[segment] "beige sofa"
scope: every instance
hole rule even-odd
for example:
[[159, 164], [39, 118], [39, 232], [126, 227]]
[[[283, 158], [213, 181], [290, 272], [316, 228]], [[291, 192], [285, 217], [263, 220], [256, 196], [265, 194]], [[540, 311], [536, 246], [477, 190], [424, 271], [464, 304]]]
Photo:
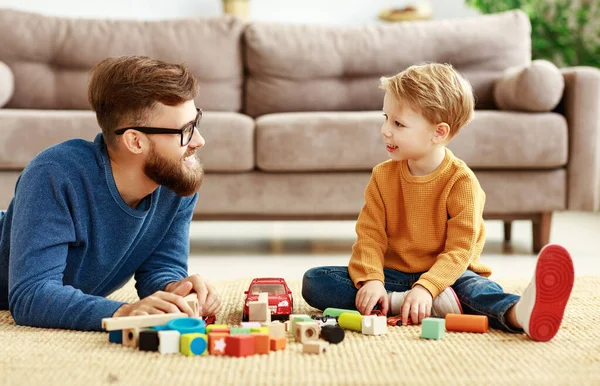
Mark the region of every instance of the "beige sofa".
[[[60, 18], [0, 9], [0, 61], [8, 66], [0, 66], [0, 143], [0, 208], [8, 206], [19, 173], [41, 149], [74, 137], [92, 139], [99, 130], [86, 98], [87, 71], [103, 57], [127, 54], [143, 54], [171, 61], [186, 62], [200, 81], [201, 90], [196, 102], [205, 112], [201, 129], [208, 143], [200, 152], [207, 174], [196, 210], [196, 219], [355, 219], [363, 203], [363, 195], [372, 167], [387, 158], [380, 136], [382, 93], [378, 88], [379, 76], [394, 74], [414, 63], [428, 61], [451, 62], [472, 82], [477, 98], [476, 117], [449, 146], [474, 169], [488, 197], [484, 216], [506, 220], [506, 237], [510, 240], [510, 220], [532, 219], [535, 251], [548, 241], [552, 211], [591, 210], [598, 208], [600, 99], [600, 70], [589, 68], [566, 68], [560, 74], [559, 106], [542, 112], [498, 110], [494, 87], [510, 67], [531, 65], [529, 20], [521, 11], [466, 19], [352, 27], [255, 23], [245, 24], [231, 18], [154, 21], [90, 20]], [[546, 94], [543, 78], [538, 94]]]

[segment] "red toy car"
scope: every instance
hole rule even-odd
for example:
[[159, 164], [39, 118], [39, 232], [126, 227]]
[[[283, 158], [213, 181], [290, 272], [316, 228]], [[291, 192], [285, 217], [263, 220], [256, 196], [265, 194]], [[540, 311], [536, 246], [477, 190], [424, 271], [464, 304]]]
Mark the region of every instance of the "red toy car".
[[268, 301], [268, 306], [271, 312], [271, 319], [288, 320], [293, 310], [293, 298], [292, 293], [287, 284], [283, 278], [255, 278], [251, 282], [247, 291], [244, 291], [246, 298], [244, 303], [242, 321], [248, 321], [249, 317], [249, 301], [257, 301], [260, 293], [265, 292], [269, 294]]

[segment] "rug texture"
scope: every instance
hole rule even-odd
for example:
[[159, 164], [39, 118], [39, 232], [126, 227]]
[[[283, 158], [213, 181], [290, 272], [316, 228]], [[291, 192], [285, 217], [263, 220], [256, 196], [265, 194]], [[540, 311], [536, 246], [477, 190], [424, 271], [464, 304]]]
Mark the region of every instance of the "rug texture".
[[[160, 355], [108, 343], [108, 334], [44, 329], [16, 326], [8, 311], [0, 311], [0, 385], [50, 384], [55, 385], [98, 385], [103, 384], [142, 385], [316, 385], [519, 385], [600, 385], [600, 277], [582, 277], [577, 279], [561, 330], [551, 342], [537, 344], [521, 334], [510, 334], [492, 330], [485, 334], [449, 333], [439, 341], [421, 339], [419, 326], [390, 327], [386, 336], [367, 336], [347, 331], [345, 340], [340, 345], [330, 345], [327, 352], [321, 355], [302, 354], [301, 345], [288, 338], [287, 348], [283, 351], [243, 358], [223, 357], [186, 357], [182, 355]], [[215, 283], [226, 305], [216, 322], [237, 326], [241, 318], [243, 294], [249, 283], [249, 279]], [[300, 282], [288, 282], [295, 296], [295, 313], [316, 313], [301, 299]], [[110, 297], [117, 300], [136, 301], [134, 286], [129, 284]], [[500, 282], [507, 291], [521, 293], [528, 281]]]

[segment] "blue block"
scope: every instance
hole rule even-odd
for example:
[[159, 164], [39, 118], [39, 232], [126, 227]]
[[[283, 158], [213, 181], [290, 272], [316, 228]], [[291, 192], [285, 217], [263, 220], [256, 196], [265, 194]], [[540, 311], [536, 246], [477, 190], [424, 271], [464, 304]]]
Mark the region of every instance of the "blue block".
[[195, 333], [206, 334], [206, 322], [199, 318], [177, 318], [179, 319], [174, 319], [167, 322], [166, 326], [168, 330], [175, 330], [183, 334]]
[[112, 330], [114, 331], [109, 331], [109, 342], [112, 343], [122, 344], [122, 330]]

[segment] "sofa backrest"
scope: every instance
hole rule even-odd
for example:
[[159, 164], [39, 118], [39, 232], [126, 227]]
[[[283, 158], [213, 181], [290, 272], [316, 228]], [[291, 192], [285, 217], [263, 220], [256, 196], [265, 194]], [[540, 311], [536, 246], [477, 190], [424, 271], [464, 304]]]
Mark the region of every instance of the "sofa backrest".
[[240, 111], [242, 102], [243, 72], [241, 41], [243, 22], [231, 17], [153, 21], [113, 20], [99, 20], [64, 18], [0, 8], [0, 60], [9, 65], [14, 74], [15, 85], [14, 94], [6, 108], [54, 109], [90, 109], [87, 99], [87, 86], [89, 71], [94, 64], [107, 57], [112, 56], [139, 54], [173, 62], [184, 62], [199, 80], [201, 92], [195, 102], [205, 110]]
[[477, 108], [493, 108], [492, 85], [507, 67], [529, 63], [531, 59], [531, 26], [528, 17], [521, 10], [462, 19], [419, 22], [407, 22], [390, 25], [376, 25], [340, 27], [267, 23], [251, 23], [244, 33], [247, 72], [244, 112], [252, 116], [278, 112], [301, 111], [378, 110], [382, 107], [382, 91], [378, 89], [380, 77], [393, 75], [415, 63], [426, 62], [452, 63], [472, 83], [477, 100]]

